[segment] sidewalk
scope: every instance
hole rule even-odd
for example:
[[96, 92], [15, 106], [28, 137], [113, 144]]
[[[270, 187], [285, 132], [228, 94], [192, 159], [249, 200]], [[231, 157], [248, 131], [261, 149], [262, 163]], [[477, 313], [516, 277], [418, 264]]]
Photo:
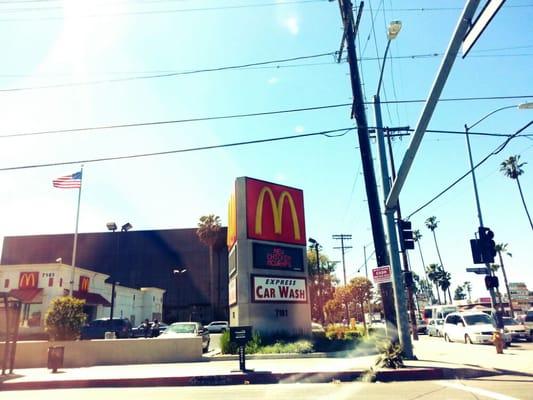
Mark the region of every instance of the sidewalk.
[[[55, 388], [176, 386], [192, 386], [304, 382], [354, 381], [361, 378], [365, 371], [375, 364], [376, 355], [357, 356], [333, 357], [300, 358], [297, 354], [290, 358], [246, 359], [246, 367], [255, 371], [245, 373], [238, 371], [239, 364], [237, 360], [228, 360], [223, 357], [206, 357], [204, 362], [160, 364], [145, 364], [62, 369], [55, 374], [45, 368], [16, 370], [14, 375], [0, 379], [0, 390], [50, 389]], [[427, 380], [487, 376], [505, 373], [525, 375], [533, 377], [533, 368], [530, 350], [508, 349], [504, 355], [497, 355], [493, 346], [477, 346], [422, 340], [414, 343], [418, 361], [406, 361], [406, 368], [395, 370], [380, 369], [376, 371], [377, 380], [384, 381]]]

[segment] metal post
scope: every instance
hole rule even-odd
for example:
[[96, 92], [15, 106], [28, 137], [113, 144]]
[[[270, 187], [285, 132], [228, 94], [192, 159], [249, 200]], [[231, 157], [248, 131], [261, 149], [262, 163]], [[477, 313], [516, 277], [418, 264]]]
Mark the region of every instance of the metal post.
[[318, 308], [320, 315], [320, 322], [322, 323], [324, 322], [323, 303], [322, 305], [323, 297], [322, 299], [323, 292], [321, 286], [323, 282], [320, 265], [319, 254], [318, 242], [316, 242], [315, 245], [316, 262], [318, 279], [318, 292], [317, 290], [318, 297]]
[[[367, 122], [356, 51], [353, 19], [353, 6], [351, 0], [339, 0], [346, 38], [347, 51], [353, 99], [352, 114], [357, 123], [357, 132], [366, 191], [377, 263], [378, 266], [389, 265], [389, 261], [377, 187]], [[394, 306], [394, 296], [391, 283], [380, 284], [380, 288], [385, 318], [394, 328], [397, 324]]]
[[113, 277], [112, 284], [112, 289], [111, 302], [110, 319], [113, 319], [114, 312], [115, 294], [115, 290], [116, 282], [114, 278]]
[[[394, 209], [390, 209], [386, 211], [386, 225], [389, 241], [391, 265], [395, 302], [394, 302], [397, 321], [398, 321], [397, 327], [400, 343], [407, 358], [413, 358], [413, 350], [409, 332], [408, 317], [406, 313], [407, 307], [405, 296], [405, 290], [399, 256], [398, 246], [394, 216]], [[390, 185], [385, 146], [382, 124], [381, 112], [379, 94], [375, 94], [373, 103], [374, 107], [379, 164], [381, 168], [382, 188], [384, 198], [386, 198], [390, 190]]]

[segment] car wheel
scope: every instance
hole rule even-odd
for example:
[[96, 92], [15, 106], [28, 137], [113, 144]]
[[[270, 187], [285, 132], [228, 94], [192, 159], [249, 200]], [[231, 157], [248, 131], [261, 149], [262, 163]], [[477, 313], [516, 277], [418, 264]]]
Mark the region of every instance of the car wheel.
[[203, 350], [202, 348], [203, 353], [207, 353], [209, 349], [209, 347], [210, 341], [208, 341], [206, 346]]
[[467, 333], [465, 336], [465, 344], [473, 344], [472, 340], [471, 339]]

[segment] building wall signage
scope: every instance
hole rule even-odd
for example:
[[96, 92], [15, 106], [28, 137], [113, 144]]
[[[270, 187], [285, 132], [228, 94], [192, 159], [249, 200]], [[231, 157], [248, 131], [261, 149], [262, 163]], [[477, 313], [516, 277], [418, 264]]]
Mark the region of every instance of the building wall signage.
[[19, 287], [20, 289], [31, 288], [36, 288], [38, 285], [39, 274], [38, 270], [33, 272], [20, 272], [19, 279]]
[[90, 282], [90, 278], [86, 276], [80, 276], [79, 283], [79, 291], [82, 292], [88, 292], [89, 290]]
[[228, 293], [229, 305], [233, 305], [237, 303], [237, 280], [236, 276], [233, 277], [229, 279]]
[[304, 214], [303, 191], [298, 189], [288, 187], [246, 177], [246, 207], [247, 235], [249, 239], [305, 245], [306, 241]]
[[302, 278], [282, 276], [271, 276], [251, 275], [252, 299], [253, 302], [261, 302], [298, 303], [307, 303], [307, 288], [306, 279]]
[[253, 243], [253, 264], [254, 268], [294, 271], [303, 272], [304, 268], [303, 249], [280, 245], [272, 245], [260, 243]]

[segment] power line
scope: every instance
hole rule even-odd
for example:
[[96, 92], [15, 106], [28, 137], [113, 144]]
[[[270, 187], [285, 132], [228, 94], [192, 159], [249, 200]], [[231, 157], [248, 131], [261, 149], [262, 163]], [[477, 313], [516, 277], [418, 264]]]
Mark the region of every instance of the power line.
[[260, 139], [240, 142], [236, 142], [217, 145], [195, 147], [191, 148], [169, 150], [165, 151], [119, 156], [95, 158], [82, 160], [48, 163], [0, 168], [0, 172], [7, 171], [58, 166], [63, 165], [82, 164], [107, 161], [140, 158], [165, 155], [192, 152], [232, 147], [255, 144], [295, 139], [299, 138], [317, 136], [321, 135], [330, 138], [337, 138], [343, 136], [350, 131], [356, 128], [345, 128], [321, 131], [312, 133], [301, 134], [279, 137]]
[[407, 220], [420, 211], [436, 200], [452, 188], [466, 177], [471, 174], [473, 170], [474, 170], [484, 163], [491, 157], [501, 152], [513, 138], [515, 138], [523, 131], [533, 124], [533, 121], [530, 122], [513, 134], [508, 137], [504, 142], [497, 147], [471, 169], [470, 169], [464, 174], [431, 199], [418, 208], [407, 216]]
[[[197, 122], [252, 117], [272, 115], [328, 109], [352, 106], [352, 103], [342, 103], [338, 104], [326, 105], [319, 106], [278, 110], [262, 112], [203, 117], [174, 120], [144, 122], [138, 123], [120, 124], [73, 128], [41, 131], [26, 132], [0, 135], [0, 139], [7, 138], [30, 136], [50, 134], [56, 134], [76, 132], [80, 132], [137, 127]], [[520, 96], [499, 96], [477, 97], [454, 98], [440, 99], [439, 102], [462, 101], [495, 100], [532, 98], [533, 95], [525, 95]], [[419, 100], [397, 100], [381, 102], [393, 104], [422, 103], [426, 101], [424, 98]], [[364, 102], [365, 105], [374, 104], [371, 102]]]
[[326, 53], [323, 53], [311, 55], [294, 57], [276, 60], [265, 61], [229, 66], [199, 69], [187, 71], [166, 73], [162, 74], [140, 76], [102, 80], [89, 81], [83, 82], [73, 82], [61, 84], [48, 85], [29, 87], [14, 88], [8, 89], [0, 89], [0, 92], [9, 92], [35, 90], [66, 87], [86, 85], [111, 83], [128, 81], [170, 77], [195, 74], [200, 73], [221, 71], [235, 69], [240, 69], [255, 66], [265, 65], [274, 63], [298, 61], [299, 60], [315, 58], [327, 56], [333, 56], [335, 52], [330, 52]]

